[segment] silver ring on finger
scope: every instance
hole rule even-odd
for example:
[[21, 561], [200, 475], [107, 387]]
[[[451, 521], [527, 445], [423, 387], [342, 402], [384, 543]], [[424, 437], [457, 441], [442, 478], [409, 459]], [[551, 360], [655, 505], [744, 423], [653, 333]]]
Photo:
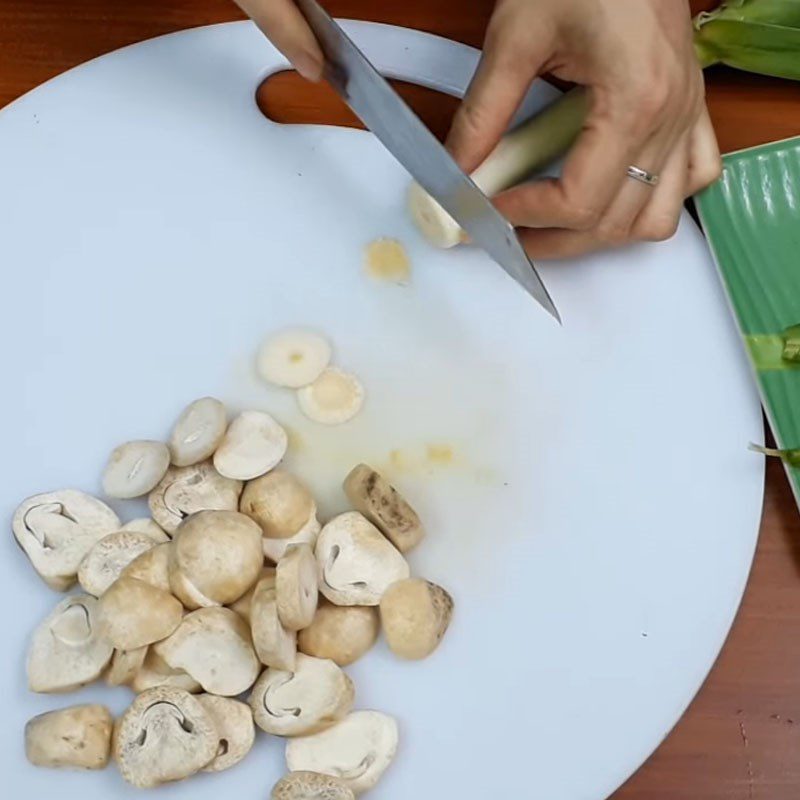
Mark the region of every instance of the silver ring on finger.
[[632, 165], [627, 168], [627, 176], [650, 187], [654, 187], [658, 185], [660, 179], [659, 175], [647, 171], [634, 165]]

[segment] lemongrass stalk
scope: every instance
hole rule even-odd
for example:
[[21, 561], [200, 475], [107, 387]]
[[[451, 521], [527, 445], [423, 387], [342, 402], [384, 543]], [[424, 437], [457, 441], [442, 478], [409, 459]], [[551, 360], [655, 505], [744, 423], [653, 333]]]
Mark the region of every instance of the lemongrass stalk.
[[780, 449], [763, 447], [752, 443], [748, 446], [750, 450], [764, 455], [768, 457], [776, 457], [793, 467], [800, 467], [800, 448], [790, 449]]
[[785, 330], [782, 335], [783, 346], [782, 357], [785, 361], [795, 364], [800, 363], [800, 324], [789, 327]]

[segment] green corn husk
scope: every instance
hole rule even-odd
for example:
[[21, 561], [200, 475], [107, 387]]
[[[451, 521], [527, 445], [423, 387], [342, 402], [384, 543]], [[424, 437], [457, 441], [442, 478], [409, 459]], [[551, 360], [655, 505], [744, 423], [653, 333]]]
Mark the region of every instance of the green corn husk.
[[727, 0], [716, 10], [699, 14], [694, 20], [696, 53], [703, 67], [719, 63], [743, 70], [777, 77], [800, 80], [800, 0]]

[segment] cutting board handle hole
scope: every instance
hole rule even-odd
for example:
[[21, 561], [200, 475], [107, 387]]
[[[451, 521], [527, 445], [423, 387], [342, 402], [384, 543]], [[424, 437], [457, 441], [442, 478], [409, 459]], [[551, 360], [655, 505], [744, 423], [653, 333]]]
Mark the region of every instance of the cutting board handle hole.
[[[300, 77], [296, 72], [290, 70], [275, 73], [267, 77], [256, 89], [256, 100], [258, 107], [267, 118], [279, 124], [316, 124], [363, 128], [361, 123], [327, 83], [312, 84]], [[393, 79], [391, 83], [439, 139], [443, 139], [449, 129], [452, 117], [459, 103], [458, 99], [432, 89]]]

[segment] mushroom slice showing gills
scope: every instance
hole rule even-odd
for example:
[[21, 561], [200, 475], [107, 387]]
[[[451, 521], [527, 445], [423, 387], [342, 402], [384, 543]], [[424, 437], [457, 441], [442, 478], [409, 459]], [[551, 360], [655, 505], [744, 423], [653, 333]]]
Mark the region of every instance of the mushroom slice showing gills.
[[346, 666], [356, 661], [372, 647], [378, 638], [380, 627], [378, 608], [362, 606], [336, 606], [325, 601], [319, 606], [312, 624], [298, 633], [298, 647], [301, 652], [324, 659], [331, 659], [340, 666]]
[[196, 698], [209, 714], [220, 737], [216, 758], [202, 770], [209, 772], [219, 772], [236, 765], [250, 752], [255, 739], [255, 729], [252, 713], [248, 704], [226, 697], [220, 697], [203, 693]]
[[195, 401], [183, 410], [174, 427], [169, 440], [169, 448], [173, 465], [184, 466], [195, 464], [211, 457], [223, 439], [227, 426], [227, 417], [225, 407], [220, 401], [210, 397], [204, 397]]
[[296, 667], [296, 632], [286, 630], [280, 622], [278, 611], [274, 574], [267, 574], [258, 581], [251, 601], [250, 618], [253, 641], [258, 657], [264, 665], [290, 671]]
[[219, 736], [211, 716], [197, 699], [185, 691], [161, 687], [145, 691], [137, 697], [118, 722], [113, 745], [114, 756], [123, 778], [136, 787], [149, 788], [188, 777], [206, 767], [217, 755]]
[[102, 480], [104, 492], [112, 498], [129, 499], [146, 495], [161, 481], [169, 466], [170, 456], [167, 446], [161, 442], [146, 440], [128, 442], [117, 447], [112, 453], [104, 471]]
[[286, 760], [289, 771], [309, 771], [331, 775], [340, 779], [357, 794], [373, 788], [393, 760], [398, 746], [398, 728], [394, 719], [385, 714], [374, 711], [355, 711], [337, 724], [319, 733], [289, 740], [286, 750]]
[[352, 419], [360, 412], [363, 405], [365, 394], [363, 386], [355, 375], [334, 367], [329, 367], [310, 385], [298, 390], [297, 397], [301, 411], [312, 421], [327, 425], [340, 425]]
[[98, 597], [103, 594], [129, 564], [140, 555], [155, 547], [156, 543], [149, 535], [132, 531], [121, 531], [107, 535], [95, 544], [82, 561], [78, 571], [78, 582], [85, 591]]
[[75, 490], [65, 490], [33, 496], [27, 499], [17, 508], [12, 521], [12, 527], [15, 538], [30, 560], [34, 568], [49, 586], [58, 591], [65, 591], [74, 584], [80, 563], [95, 543], [108, 534], [119, 529], [120, 521], [117, 515], [100, 500]]
[[234, 511], [238, 509], [240, 495], [242, 491], [242, 482], [224, 477], [217, 472], [211, 461], [205, 461], [195, 465], [184, 467], [170, 467], [161, 481], [150, 494], [148, 502], [154, 521], [171, 535], [184, 519], [197, 512], [207, 510], [223, 510]]
[[271, 795], [271, 800], [355, 800], [355, 793], [341, 780], [332, 776], [318, 773], [300, 771], [290, 773], [279, 780], [273, 788]]
[[251, 707], [257, 725], [268, 733], [281, 736], [292, 736], [305, 735], [324, 730], [343, 718], [352, 708], [354, 700], [354, 688], [351, 680], [334, 662], [298, 654], [295, 670], [291, 672], [271, 668], [265, 671], [256, 683], [250, 698]]
[[265, 474], [278, 465], [285, 455], [288, 445], [288, 437], [285, 430], [267, 413], [253, 410], [243, 412], [233, 420], [213, 458], [214, 465], [219, 473], [231, 479], [250, 480]]
[[296, 389], [313, 383], [328, 365], [331, 359], [332, 351], [330, 344], [324, 337], [310, 331], [294, 329], [281, 332], [266, 339], [259, 350], [256, 365], [259, 376], [269, 383], [279, 386]]
[[399, 580], [409, 577], [410, 572], [408, 564], [400, 552], [359, 512], [347, 512], [336, 517], [323, 527], [316, 544], [316, 554], [320, 579], [320, 590], [327, 599], [337, 605], [355, 605], [374, 606], [379, 604], [382, 595], [391, 584]]
[[318, 602], [318, 588], [317, 567], [314, 553], [308, 544], [292, 546], [278, 563], [276, 571], [276, 597], [278, 614], [282, 625], [289, 630], [299, 631], [312, 623]]
[[28, 656], [27, 667], [29, 687], [32, 691], [46, 693], [71, 691], [97, 679], [111, 660], [114, 647], [99, 634], [97, 599], [88, 595], [73, 595], [63, 600], [34, 632]]
[[106, 683], [111, 686], [127, 685], [131, 684], [143, 665], [149, 648], [145, 646], [132, 650], [115, 650], [112, 657], [110, 666], [105, 677]]
[[25, 725], [25, 747], [27, 760], [35, 766], [59, 768], [67, 767], [91, 770], [103, 769], [109, 762], [113, 724], [111, 713], [104, 705], [77, 705], [46, 713], [33, 718]]
[[250, 632], [245, 621], [229, 608], [201, 608], [185, 616], [176, 630], [167, 638], [154, 645], [153, 649], [171, 668], [184, 670], [200, 684], [206, 692], [222, 696], [234, 696], [242, 693], [252, 686], [259, 674], [261, 666], [253, 648]]
[[266, 538], [283, 539], [295, 536], [316, 513], [316, 505], [308, 488], [293, 475], [281, 469], [275, 469], [268, 474], [247, 483], [242, 493], [239, 510], [251, 518], [260, 525]]

